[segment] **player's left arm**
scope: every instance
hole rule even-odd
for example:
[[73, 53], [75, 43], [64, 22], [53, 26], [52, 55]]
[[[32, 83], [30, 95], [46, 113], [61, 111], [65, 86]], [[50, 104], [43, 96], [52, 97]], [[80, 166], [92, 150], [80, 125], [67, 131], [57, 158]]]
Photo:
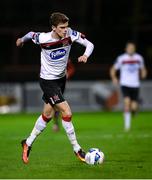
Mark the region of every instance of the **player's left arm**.
[[140, 69], [140, 73], [141, 79], [145, 79], [147, 76], [147, 70], [145, 66], [143, 57], [141, 57]]
[[78, 62], [81, 62], [86, 63], [88, 59], [88, 57], [92, 54], [94, 47], [93, 43], [92, 43], [88, 40], [84, 37], [86, 36], [80, 34], [78, 40], [77, 38], [76, 42], [86, 47], [84, 54], [78, 58]]
[[145, 79], [147, 76], [147, 70], [145, 66], [140, 69], [141, 79]]

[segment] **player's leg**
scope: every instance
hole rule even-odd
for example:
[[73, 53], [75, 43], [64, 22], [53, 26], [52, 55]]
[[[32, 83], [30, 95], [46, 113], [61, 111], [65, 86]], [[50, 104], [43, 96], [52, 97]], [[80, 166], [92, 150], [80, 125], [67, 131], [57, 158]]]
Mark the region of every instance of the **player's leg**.
[[45, 129], [47, 124], [51, 119], [54, 114], [54, 110], [50, 104], [46, 104], [46, 102], [44, 105], [43, 112], [38, 118], [32, 131], [30, 136], [28, 137], [26, 141], [28, 146], [31, 146], [34, 141], [39, 134]]
[[131, 125], [131, 114], [130, 109], [131, 101], [129, 97], [124, 97], [124, 125], [125, 131], [128, 131], [130, 129]]
[[121, 86], [121, 90], [123, 95], [124, 111], [124, 127], [125, 131], [128, 131], [130, 129], [131, 125], [131, 101], [130, 94], [131, 90], [130, 88], [125, 86]]
[[31, 133], [29, 137], [21, 142], [22, 143], [23, 151], [22, 155], [22, 159], [24, 163], [28, 163], [29, 160], [28, 159], [31, 148], [32, 145], [35, 140], [42, 132], [46, 127], [47, 123], [50, 121], [54, 114], [54, 110], [52, 106], [50, 104], [46, 104], [45, 102], [43, 112], [38, 118]]
[[133, 116], [137, 113], [138, 109], [138, 102], [133, 100], [131, 103], [131, 111]]
[[[58, 111], [56, 111], [53, 118], [54, 123], [53, 126], [53, 131], [57, 132], [58, 130], [59, 132], [59, 126], [60, 120], [59, 122], [60, 118], [60, 112]], [[60, 90], [61, 88], [61, 93], [64, 94], [66, 82], [66, 76], [65, 79], [63, 77], [63, 81], [59, 82]]]
[[52, 128], [54, 132], [60, 131], [59, 130], [59, 124], [60, 116], [60, 112], [59, 111], [55, 111], [53, 119], [54, 125], [53, 123], [53, 128]]
[[138, 109], [139, 94], [139, 88], [132, 88], [131, 97], [131, 111], [133, 116], [137, 113]]
[[60, 110], [62, 118], [62, 122], [63, 128], [64, 128], [70, 142], [72, 146], [75, 153], [80, 160], [84, 162], [85, 160], [85, 153], [81, 148], [77, 141], [77, 140], [74, 128], [72, 121], [72, 114], [71, 109], [69, 105], [66, 101], [63, 101], [63, 102], [56, 104], [56, 107]]

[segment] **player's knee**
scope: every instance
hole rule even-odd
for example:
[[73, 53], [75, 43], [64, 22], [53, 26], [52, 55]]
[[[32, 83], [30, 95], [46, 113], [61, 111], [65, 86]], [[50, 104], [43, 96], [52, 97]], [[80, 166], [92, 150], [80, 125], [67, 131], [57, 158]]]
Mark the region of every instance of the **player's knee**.
[[71, 108], [67, 108], [65, 110], [64, 108], [61, 112], [63, 121], [64, 120], [65, 121], [71, 121], [72, 117], [72, 113], [70, 109]]
[[42, 114], [42, 118], [45, 122], [49, 122], [52, 118], [52, 114], [51, 113], [43, 112]]
[[136, 110], [138, 107], [138, 103], [134, 101], [131, 103], [131, 108]]
[[124, 111], [126, 112], [130, 111], [131, 107], [131, 102], [129, 98], [125, 98], [124, 101]]
[[130, 108], [128, 107], [124, 107], [124, 112], [130, 112]]
[[62, 120], [65, 121], [70, 122], [72, 119], [72, 113], [70, 112], [68, 113], [66, 113], [62, 115]]
[[47, 122], [49, 122], [54, 115], [54, 110], [49, 104], [45, 104], [44, 107], [42, 115], [43, 120]]

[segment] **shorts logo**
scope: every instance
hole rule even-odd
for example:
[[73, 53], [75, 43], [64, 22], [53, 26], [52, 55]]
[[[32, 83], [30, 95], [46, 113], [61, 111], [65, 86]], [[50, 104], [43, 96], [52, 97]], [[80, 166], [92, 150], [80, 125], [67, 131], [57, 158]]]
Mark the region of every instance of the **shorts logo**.
[[53, 98], [53, 99], [55, 102], [60, 100], [60, 99], [58, 95], [54, 95]]
[[66, 52], [66, 50], [64, 49], [57, 49], [59, 50], [55, 50], [50, 53], [50, 57], [54, 60], [60, 59], [61, 58], [65, 56]]
[[50, 99], [52, 103], [52, 104], [56, 104], [56, 102], [60, 101], [60, 99], [58, 95], [53, 95], [55, 96], [50, 97]]

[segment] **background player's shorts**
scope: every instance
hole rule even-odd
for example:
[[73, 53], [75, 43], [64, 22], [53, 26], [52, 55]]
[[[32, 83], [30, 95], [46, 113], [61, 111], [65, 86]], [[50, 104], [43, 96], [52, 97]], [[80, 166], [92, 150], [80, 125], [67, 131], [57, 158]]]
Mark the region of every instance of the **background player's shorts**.
[[132, 100], [137, 101], [139, 100], [139, 88], [134, 88], [125, 86], [121, 86], [121, 90], [123, 95], [123, 97], [128, 97]]
[[52, 105], [53, 107], [56, 104], [60, 103], [66, 100], [64, 99], [63, 94], [65, 89], [66, 77], [63, 77], [63, 78], [55, 80], [47, 80], [40, 78], [40, 86], [43, 92], [43, 96], [42, 98], [47, 105], [48, 103]]

